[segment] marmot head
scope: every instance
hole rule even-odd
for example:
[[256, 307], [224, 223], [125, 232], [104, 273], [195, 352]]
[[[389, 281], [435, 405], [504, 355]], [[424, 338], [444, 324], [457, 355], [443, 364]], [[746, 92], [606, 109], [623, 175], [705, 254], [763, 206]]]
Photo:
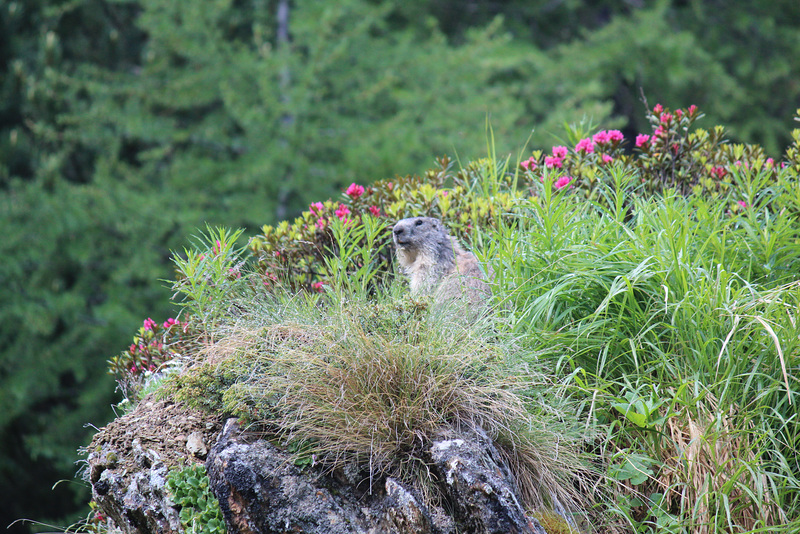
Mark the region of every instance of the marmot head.
[[448, 232], [443, 225], [438, 219], [430, 217], [413, 217], [400, 220], [393, 226], [393, 238], [395, 246], [399, 249], [404, 249], [410, 252], [422, 249], [437, 250], [441, 243], [449, 242]]

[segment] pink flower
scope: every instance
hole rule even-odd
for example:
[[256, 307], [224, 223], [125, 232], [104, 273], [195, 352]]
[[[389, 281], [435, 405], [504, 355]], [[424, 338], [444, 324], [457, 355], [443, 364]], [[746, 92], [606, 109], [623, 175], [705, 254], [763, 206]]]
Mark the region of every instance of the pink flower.
[[656, 105], [653, 109], [653, 113], [657, 115], [659, 115], [663, 112], [663, 108], [661, 104], [656, 104]]
[[727, 172], [723, 167], [719, 166], [712, 168], [711, 172], [712, 176], [716, 175], [718, 179], [720, 179], [724, 177], [727, 173]]
[[770, 157], [769, 159], [768, 157], [765, 163], [766, 163], [767, 167], [771, 167], [770, 168], [774, 166], [774, 159]]
[[611, 130], [607, 132], [608, 134], [609, 139], [613, 142], [621, 142], [624, 138], [624, 136], [621, 131], [617, 130]]
[[607, 154], [603, 154], [602, 157], [602, 161], [605, 163], [609, 163], [613, 161], [613, 157]]
[[324, 204], [321, 202], [315, 202], [317, 203], [313, 203], [309, 206], [309, 210], [312, 214], [319, 215], [320, 215], [324, 209]]
[[563, 166], [562, 159], [557, 157], [546, 156], [545, 159], [545, 165], [550, 168], [562, 168]]
[[342, 204], [340, 204], [340, 205], [335, 212], [336, 216], [341, 220], [345, 222], [347, 222], [347, 216], [351, 213], [349, 208], [346, 206]]
[[376, 206], [372, 205], [374, 206], [370, 206], [368, 209], [373, 216], [376, 217], [380, 217], [380, 209]]
[[317, 292], [322, 292], [324, 283], [320, 281], [319, 281], [312, 283], [312, 289]]
[[130, 354], [134, 354], [136, 352], [136, 348], [137, 348], [135, 344], [131, 344], [129, 348], [129, 352]]
[[351, 183], [351, 185], [347, 188], [346, 193], [349, 196], [354, 199], [359, 198], [365, 191], [364, 187], [355, 183]]
[[578, 142], [575, 149], [577, 153], [582, 151], [587, 154], [594, 152], [594, 141], [590, 138], [586, 138]]
[[680, 119], [682, 116], [683, 115], [683, 111], [681, 109], [677, 109], [675, 112], [675, 116]]
[[173, 318], [168, 318], [163, 324], [163, 328], [167, 329], [174, 325], [179, 324], [177, 320]]
[[594, 143], [600, 144], [604, 144], [608, 142], [609, 142], [609, 136], [607, 131], [600, 131], [594, 135], [592, 139], [593, 139]]
[[525, 169], [529, 171], [534, 167], [536, 166], [536, 162], [534, 158], [530, 157], [529, 159], [520, 163], [521, 166]]
[[222, 248], [222, 244], [221, 244], [220, 240], [216, 240], [215, 245], [212, 250], [213, 254], [216, 255], [220, 253]]
[[689, 115], [695, 115], [698, 109], [697, 106], [693, 104], [688, 107], [687, 111]]
[[663, 127], [660, 126], [656, 128], [656, 129], [654, 132], [654, 137], [658, 137], [663, 135], [664, 131]]
[[562, 189], [567, 186], [570, 182], [572, 178], [569, 176], [564, 176], [560, 178], [555, 182], [554, 187], [559, 190]]
[[567, 147], [563, 146], [556, 146], [552, 148], [552, 153], [554, 157], [560, 158], [564, 159], [567, 155], [568, 151]]
[[738, 203], [742, 208], [747, 208], [748, 206], [748, 204], [744, 201], [739, 200]]
[[645, 134], [638, 134], [635, 140], [635, 145], [637, 148], [641, 148], [641, 147], [649, 142], [650, 138], [650, 136]]
[[155, 320], [154, 322], [151, 318], [147, 318], [144, 322], [143, 324], [144, 330], [153, 330], [156, 325]]
[[320, 218], [316, 223], [315, 227], [316, 226], [319, 229], [324, 229], [327, 225], [327, 219], [323, 218]]
[[672, 114], [668, 113], [663, 113], [660, 118], [661, 123], [664, 124], [668, 123], [673, 117]]

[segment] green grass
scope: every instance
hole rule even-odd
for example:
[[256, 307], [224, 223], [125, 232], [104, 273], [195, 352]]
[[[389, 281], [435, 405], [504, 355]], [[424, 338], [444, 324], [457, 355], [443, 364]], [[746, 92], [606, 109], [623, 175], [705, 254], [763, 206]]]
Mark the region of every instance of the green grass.
[[531, 352], [555, 365], [557, 376], [572, 385], [574, 398], [580, 401], [586, 426], [606, 437], [595, 446], [623, 497], [611, 509], [624, 524], [638, 532], [700, 532], [797, 531], [800, 485], [798, 404], [798, 307], [800, 300], [798, 228], [794, 218], [775, 214], [768, 204], [776, 202], [777, 187], [765, 195], [760, 175], [737, 174], [739, 189], [749, 191], [749, 208], [732, 211], [729, 202], [675, 194], [646, 198], [636, 194], [637, 177], [617, 167], [604, 178], [609, 185], [596, 203], [546, 187], [528, 202], [526, 212], [512, 225], [504, 225], [482, 241], [494, 244], [481, 255], [490, 259], [496, 276], [496, 294], [510, 305], [515, 332], [525, 338]]

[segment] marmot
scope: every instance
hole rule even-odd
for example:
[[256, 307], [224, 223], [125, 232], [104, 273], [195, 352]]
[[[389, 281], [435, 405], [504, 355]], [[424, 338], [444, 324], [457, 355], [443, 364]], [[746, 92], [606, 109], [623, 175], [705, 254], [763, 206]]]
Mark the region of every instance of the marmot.
[[393, 226], [393, 240], [396, 247], [398, 260], [403, 272], [410, 277], [410, 287], [412, 294], [433, 294], [436, 300], [450, 299], [461, 296], [467, 296], [470, 301], [484, 301], [491, 294], [484, 278], [476, 257], [470, 252], [463, 250], [456, 238], [450, 236], [445, 226], [438, 219], [429, 217], [413, 217], [400, 220]]

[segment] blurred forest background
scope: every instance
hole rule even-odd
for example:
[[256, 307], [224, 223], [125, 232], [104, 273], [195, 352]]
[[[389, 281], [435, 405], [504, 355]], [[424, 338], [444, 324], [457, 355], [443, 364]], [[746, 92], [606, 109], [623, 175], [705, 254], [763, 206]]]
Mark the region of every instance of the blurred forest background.
[[[647, 129], [642, 98], [673, 107], [696, 105], [707, 115], [700, 126], [726, 125], [733, 140], [760, 144], [777, 160], [788, 142], [794, 111], [800, 103], [800, 2], [731, 0], [613, 1], [544, 0], [403, 2], [383, 0], [210, 0], [198, 3], [168, 0], [1, 0], [0, 5], [0, 419], [0, 529], [19, 517], [66, 525], [87, 513], [88, 488], [73, 476], [80, 467], [78, 450], [94, 431], [113, 417], [115, 386], [105, 360], [124, 349], [146, 316], [161, 322], [174, 314], [163, 279], [172, 277], [171, 251], [183, 249], [206, 223], [249, 230], [296, 215], [311, 202], [338, 195], [345, 185], [424, 171], [442, 153], [470, 160], [486, 154], [485, 122], [489, 117], [501, 153], [519, 150], [531, 135], [529, 147], [544, 148], [556, 144], [565, 124], [591, 118], [597, 126], [622, 129], [627, 138]], [[19, 533], [35, 527], [16, 525]]]

